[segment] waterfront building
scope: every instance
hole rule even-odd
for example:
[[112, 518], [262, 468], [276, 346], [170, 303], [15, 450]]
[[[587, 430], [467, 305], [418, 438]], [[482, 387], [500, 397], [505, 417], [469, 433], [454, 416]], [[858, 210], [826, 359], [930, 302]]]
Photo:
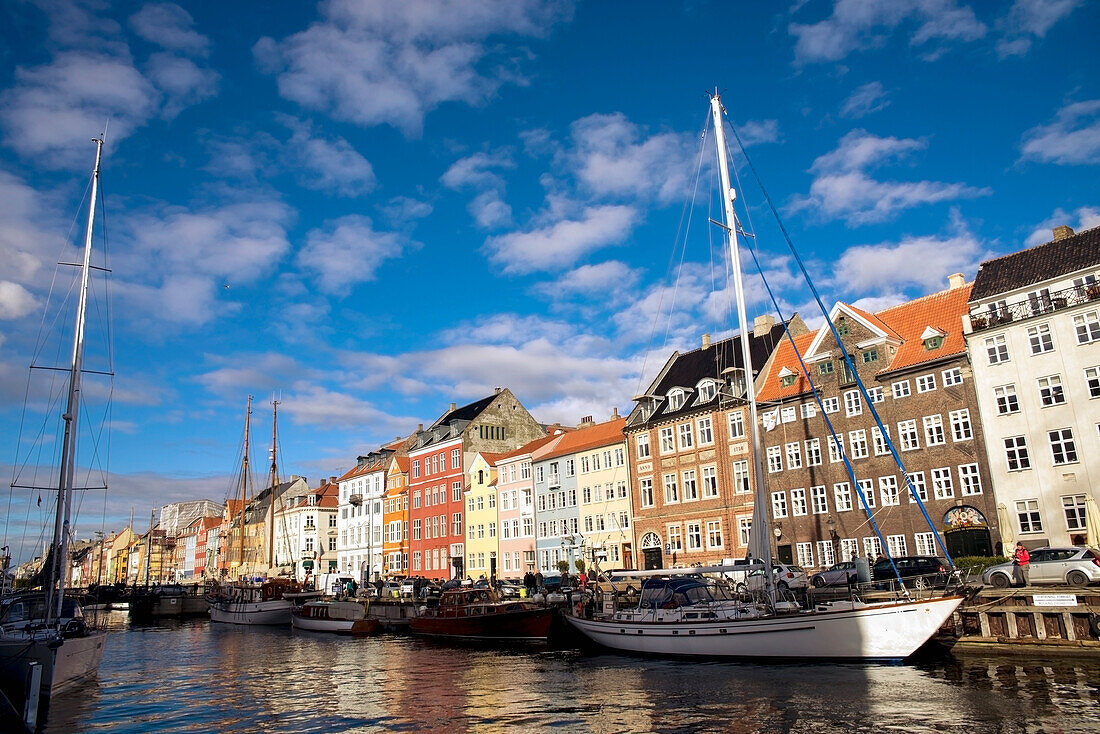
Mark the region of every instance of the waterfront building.
[[497, 478], [498, 514], [500, 527], [499, 550], [501, 563], [497, 573], [500, 578], [519, 579], [528, 571], [536, 571], [536, 545], [534, 486], [532, 464], [549, 451], [566, 431], [559, 426], [553, 426], [547, 436], [535, 440], [497, 459]]
[[545, 575], [561, 574], [558, 564], [564, 560], [568, 565], [567, 572], [573, 572], [572, 558], [581, 542], [579, 503], [577, 481], [577, 461], [573, 451], [561, 448], [577, 433], [573, 432], [564, 435], [537, 460], [532, 462], [534, 480], [537, 568]]
[[[704, 334], [701, 348], [684, 353], [674, 352], [644, 394], [634, 398], [636, 404], [624, 424], [630, 473], [634, 536], [641, 555], [634, 560], [646, 569], [716, 563], [746, 555], [753, 504], [754, 471], [746, 428], [749, 424], [740, 334], [714, 343]], [[784, 333], [783, 326], [769, 316], [760, 316], [748, 336], [752, 374], [762, 371]], [[806, 327], [796, 313], [788, 325], [794, 335], [806, 333]]]
[[222, 517], [224, 513], [224, 504], [212, 500], [204, 499], [201, 500], [178, 502], [165, 505], [160, 509], [158, 526], [163, 529], [168, 536], [174, 536], [189, 526], [198, 518], [213, 517]]
[[986, 449], [1000, 511], [1006, 545], [1018, 539], [1029, 546], [1084, 544], [1088, 533], [1086, 507], [1100, 499], [1100, 452], [1097, 447], [1100, 424], [1100, 227], [1075, 234], [1071, 227], [1055, 227], [1053, 241], [980, 264], [970, 296], [967, 339], [986, 437]]
[[216, 516], [198, 516], [186, 527], [175, 534], [173, 572], [174, 580], [180, 582], [193, 582], [206, 577], [208, 553], [207, 547], [210, 531], [218, 527], [222, 520], [220, 513]]
[[[634, 543], [629, 470], [626, 459], [625, 420], [614, 409], [610, 420], [595, 425], [590, 418], [585, 419], [577, 430], [563, 441], [573, 445], [578, 473], [580, 528], [585, 547], [578, 548], [577, 556], [584, 558], [590, 566], [595, 562], [600, 570], [605, 571], [635, 568]], [[575, 560], [571, 558], [571, 564], [575, 566]]]
[[[288, 480], [265, 488], [245, 503], [243, 514], [241, 499], [227, 499], [218, 534], [217, 568], [219, 576], [233, 580], [248, 576], [264, 576], [277, 573], [275, 562], [276, 549], [274, 511], [283, 496], [295, 496], [309, 492], [307, 479], [293, 474]], [[243, 520], [243, 537], [240, 529]]]
[[339, 507], [337, 555], [338, 570], [353, 575], [361, 585], [379, 579], [383, 571], [383, 526], [384, 520], [383, 503], [390, 460], [396, 451], [391, 447], [383, 447], [357, 458], [357, 464], [337, 479], [339, 486]]
[[428, 429], [418, 428], [408, 452], [410, 464], [409, 490], [410, 498], [410, 574], [440, 579], [466, 575], [464, 539], [465, 531], [463, 494], [465, 469], [478, 451], [506, 453], [545, 434], [545, 430], [527, 411], [510, 390], [498, 388], [493, 394], [462, 407], [453, 405]]
[[[1000, 538], [973, 377], [967, 358], [961, 323], [971, 288], [960, 274], [950, 276], [948, 289], [871, 314], [844, 302], [835, 304], [829, 315], [886, 430], [881, 433], [828, 326], [793, 340], [809, 373], [804, 372], [789, 341], [784, 341], [758, 383], [767, 490], [777, 559], [809, 568], [823, 567], [861, 555], [873, 557], [884, 551], [859, 497], [863, 494], [891, 555], [944, 555], [906, 482], [906, 473], [936, 529], [942, 533], [951, 556], [991, 554]], [[899, 470], [884, 437], [891, 438], [905, 467]], [[857, 485], [853, 484], [842, 457], [850, 461]], [[826, 417], [837, 434], [834, 442], [826, 425]], [[820, 406], [812, 394], [811, 381], [821, 400]]]
[[499, 535], [498, 498], [497, 492], [498, 474], [496, 461], [502, 455], [480, 451], [475, 453], [466, 472], [466, 481], [463, 495], [466, 502], [464, 521], [466, 532], [466, 571], [468, 576], [475, 578], [482, 576], [493, 579], [498, 572]]
[[339, 567], [337, 551], [339, 485], [335, 476], [319, 481], [319, 486], [301, 494], [286, 494], [280, 498], [276, 512], [276, 541], [275, 564], [282, 572], [288, 572], [300, 582], [316, 573], [337, 571]]
[[383, 521], [384, 525], [383, 544], [384, 565], [383, 574], [388, 578], [408, 576], [409, 558], [409, 506], [408, 483], [409, 462], [407, 456], [401, 452], [397, 452], [390, 459], [386, 474], [386, 489], [383, 499]]

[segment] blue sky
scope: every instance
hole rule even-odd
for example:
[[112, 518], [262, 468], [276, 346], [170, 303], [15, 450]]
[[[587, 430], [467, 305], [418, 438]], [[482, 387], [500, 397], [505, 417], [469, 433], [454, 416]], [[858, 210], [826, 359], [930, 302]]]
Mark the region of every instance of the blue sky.
[[[499, 386], [509, 386], [540, 421], [568, 423], [621, 410], [673, 348], [693, 348], [703, 331], [722, 336], [732, 326], [711, 217], [719, 218], [708, 173], [694, 177], [708, 112], [706, 91], [716, 89], [826, 301], [841, 299], [875, 308], [939, 289], [953, 271], [972, 276], [980, 260], [1046, 241], [1055, 224], [1100, 225], [1097, 165], [1100, 161], [1100, 5], [1071, 0], [965, 3], [960, 0], [636, 3], [502, 2], [122, 3], [39, 0], [4, 3], [0, 14], [0, 426], [7, 449], [18, 432], [30, 358], [53, 274], [79, 206], [94, 152], [90, 141], [110, 119], [102, 179], [112, 275], [114, 396], [110, 450], [111, 494], [84, 496], [79, 529], [116, 528], [170, 501], [202, 497], [223, 500], [232, 485], [247, 393], [257, 396], [255, 443], [267, 444], [270, 396], [280, 395], [281, 471], [310, 477], [343, 473], [359, 455]], [[743, 164], [744, 195], [768, 276], [787, 308], [809, 315], [808, 298]], [[8, 543], [27, 545], [48, 503], [18, 491], [6, 511]], [[751, 314], [766, 310], [758, 280], [750, 277]], [[92, 349], [89, 368], [104, 367], [103, 349]], [[681, 224], [693, 191], [697, 202], [689, 226]], [[90, 380], [86, 398], [92, 404], [103, 389]]]

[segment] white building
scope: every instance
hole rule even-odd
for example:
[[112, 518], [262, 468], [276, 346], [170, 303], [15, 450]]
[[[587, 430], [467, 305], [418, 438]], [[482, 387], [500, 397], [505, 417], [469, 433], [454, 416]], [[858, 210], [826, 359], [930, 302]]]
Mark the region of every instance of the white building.
[[326, 480], [322, 479], [319, 487], [302, 493], [288, 494], [282, 498], [275, 518], [276, 554], [275, 565], [281, 567], [292, 567], [292, 574], [298, 581], [304, 581], [307, 575], [335, 571], [338, 567], [337, 547], [338, 525], [338, 487], [335, 476]]
[[381, 448], [365, 456], [358, 457], [357, 465], [338, 479], [339, 489], [339, 505], [337, 559], [338, 571], [354, 574], [362, 585], [381, 577], [383, 570], [383, 500], [390, 457], [395, 453], [391, 448]]
[[1018, 539], [1030, 547], [1086, 542], [1086, 507], [1097, 499], [1100, 482], [1100, 227], [1076, 234], [1068, 227], [1057, 227], [1051, 242], [983, 263], [977, 273], [970, 301], [969, 323], [965, 327], [1006, 553]]

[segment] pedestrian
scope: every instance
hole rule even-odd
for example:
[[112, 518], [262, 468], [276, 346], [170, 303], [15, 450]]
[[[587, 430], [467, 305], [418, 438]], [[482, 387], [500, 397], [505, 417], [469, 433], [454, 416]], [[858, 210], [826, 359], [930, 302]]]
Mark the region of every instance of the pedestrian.
[[578, 586], [582, 592], [583, 591], [586, 590], [588, 581], [585, 571], [580, 571], [578, 578]]
[[541, 592], [543, 590], [544, 582], [544, 578], [542, 573], [540, 571], [536, 572], [534, 577], [536, 589]]
[[1013, 558], [1014, 570], [1014, 574], [1018, 583], [1023, 586], [1029, 585], [1029, 569], [1030, 555], [1027, 549], [1022, 542], [1017, 542]]

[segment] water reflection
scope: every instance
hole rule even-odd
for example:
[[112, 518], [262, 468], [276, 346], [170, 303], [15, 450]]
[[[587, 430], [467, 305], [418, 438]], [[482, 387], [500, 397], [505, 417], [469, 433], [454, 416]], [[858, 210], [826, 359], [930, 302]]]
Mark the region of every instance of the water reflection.
[[281, 629], [240, 628], [201, 621], [130, 628], [123, 615], [113, 626], [98, 682], [56, 700], [47, 728], [49, 732], [369, 732], [373, 731], [514, 732], [552, 727], [562, 732], [777, 732], [1014, 732], [1018, 731], [1083, 732], [1100, 730], [1100, 661], [949, 657], [907, 665], [774, 665], [670, 661], [541, 649], [512, 650], [443, 645], [408, 637], [349, 639]]

